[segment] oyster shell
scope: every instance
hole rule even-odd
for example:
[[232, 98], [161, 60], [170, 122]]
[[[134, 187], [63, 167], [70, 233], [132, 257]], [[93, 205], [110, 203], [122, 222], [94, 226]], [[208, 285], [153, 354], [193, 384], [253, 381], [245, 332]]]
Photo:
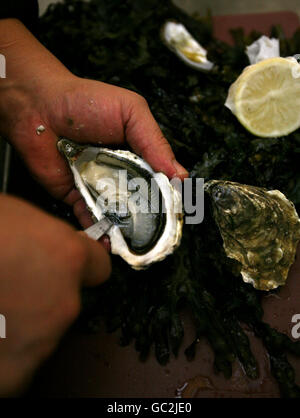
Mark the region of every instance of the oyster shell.
[[197, 70], [208, 71], [213, 68], [214, 64], [207, 59], [207, 52], [192, 36], [187, 30], [183, 24], [172, 21], [167, 21], [164, 25], [162, 29], [161, 35], [163, 40], [167, 47], [177, 55], [184, 63]]
[[112, 253], [119, 255], [135, 269], [143, 269], [171, 254], [180, 243], [182, 232], [183, 217], [181, 209], [181, 194], [171, 184], [166, 176], [162, 173], [155, 173], [149, 165], [141, 158], [129, 151], [119, 150], [112, 150], [105, 148], [78, 145], [66, 139], [61, 139], [58, 143], [58, 148], [67, 159], [74, 176], [76, 186], [82, 195], [95, 221], [99, 220], [107, 213], [115, 214], [126, 221], [121, 225], [113, 225], [108, 232], [110, 239]]
[[212, 198], [214, 216], [222, 236], [224, 248], [227, 256], [236, 260], [241, 264], [241, 273], [244, 281], [251, 284], [256, 288], [262, 290], [270, 290], [284, 284], [290, 267], [294, 261], [297, 245], [300, 239], [300, 221], [294, 206], [280, 191], [245, 185], [228, 181], [211, 180], [205, 185], [205, 189]]

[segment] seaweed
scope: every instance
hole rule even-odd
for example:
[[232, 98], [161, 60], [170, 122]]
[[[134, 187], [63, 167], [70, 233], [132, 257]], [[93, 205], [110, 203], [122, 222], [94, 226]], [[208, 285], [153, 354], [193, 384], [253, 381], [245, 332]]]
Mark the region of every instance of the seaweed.
[[[40, 20], [40, 40], [72, 71], [78, 75], [99, 80], [128, 88], [141, 94], [146, 98], [155, 117], [181, 163], [191, 170], [192, 176], [230, 180], [280, 190], [300, 208], [300, 179], [298, 165], [300, 150], [300, 132], [295, 132], [287, 137], [274, 139], [255, 138], [240, 125], [224, 104], [229, 86], [248, 63], [244, 47], [260, 35], [254, 31], [247, 37], [242, 30], [232, 31], [234, 45], [230, 46], [213, 37], [211, 17], [192, 18], [168, 1], [148, 0], [92, 0], [88, 3], [77, 0], [67, 0], [51, 6]], [[214, 350], [216, 371], [230, 378], [232, 371], [232, 363], [238, 358], [249, 378], [258, 378], [258, 368], [242, 324], [248, 325], [263, 342], [269, 355], [272, 372], [284, 397], [300, 397], [300, 389], [295, 383], [294, 373], [285, 353], [300, 355], [299, 343], [292, 342], [287, 336], [277, 332], [262, 321], [261, 294], [232, 273], [234, 265], [225, 255], [220, 237], [207, 204], [204, 222], [199, 225], [186, 225], [181, 246], [173, 256], [143, 272], [134, 272], [120, 259], [113, 257], [113, 274], [107, 283], [92, 291], [85, 290], [83, 294], [83, 313], [79, 323], [86, 329], [97, 330], [97, 321], [104, 316], [109, 332], [121, 329], [121, 344], [126, 345], [133, 341], [142, 360], [147, 358], [150, 349], [154, 344], [157, 360], [164, 365], [171, 355], [177, 356], [184, 332], [180, 311], [186, 307], [191, 311], [195, 328], [195, 339], [185, 351], [188, 360], [194, 359], [200, 339], [206, 337]], [[200, 73], [186, 66], [162, 44], [160, 37], [161, 26], [168, 18], [182, 22], [198, 41], [208, 49], [208, 59], [216, 64], [210, 73]], [[273, 27], [269, 33], [280, 38], [282, 55], [291, 55], [300, 49], [300, 29], [290, 39], [286, 39], [281, 27]]]

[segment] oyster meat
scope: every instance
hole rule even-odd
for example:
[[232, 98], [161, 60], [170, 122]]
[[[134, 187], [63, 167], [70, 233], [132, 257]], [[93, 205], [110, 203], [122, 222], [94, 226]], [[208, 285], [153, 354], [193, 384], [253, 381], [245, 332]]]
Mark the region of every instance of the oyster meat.
[[207, 59], [207, 52], [192, 36], [187, 30], [183, 24], [172, 21], [167, 21], [163, 26], [161, 35], [163, 40], [167, 47], [177, 55], [184, 63], [197, 70], [201, 70], [208, 71], [213, 68], [214, 64]]
[[205, 184], [205, 190], [211, 195], [214, 217], [222, 235], [224, 248], [227, 256], [236, 260], [240, 263], [241, 273], [244, 281], [252, 284], [255, 288], [268, 291], [284, 284], [287, 278], [289, 269], [295, 259], [297, 245], [300, 239], [300, 220], [293, 204], [280, 191], [251, 186], [228, 181], [212, 180]]
[[83, 146], [66, 139], [61, 139], [58, 143], [58, 148], [67, 159], [74, 176], [74, 180], [90, 211], [95, 222], [99, 220], [106, 214], [116, 215], [122, 221], [120, 225], [113, 225], [108, 232], [110, 240], [112, 253], [119, 255], [135, 269], [142, 269], [157, 261], [164, 259], [167, 255], [172, 253], [180, 243], [182, 232], [183, 217], [181, 207], [181, 194], [171, 184], [166, 176], [162, 173], [157, 173], [141, 158], [129, 151], [111, 149], [89, 146]]

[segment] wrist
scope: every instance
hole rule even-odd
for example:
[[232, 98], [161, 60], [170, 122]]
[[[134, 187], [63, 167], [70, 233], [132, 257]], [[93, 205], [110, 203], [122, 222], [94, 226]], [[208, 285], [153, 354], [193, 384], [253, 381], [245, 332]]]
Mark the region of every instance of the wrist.
[[70, 78], [75, 77], [37, 40], [19, 20], [15, 19], [0, 19], [0, 53], [5, 56], [6, 64], [6, 78], [0, 78], [0, 132], [6, 136], [8, 136], [16, 121], [21, 118], [24, 113], [28, 115], [32, 109], [42, 109], [48, 100], [49, 96], [59, 85], [63, 86]]
[[6, 59], [6, 64], [7, 68], [6, 73], [6, 79], [15, 80], [25, 80], [30, 81], [34, 78], [40, 78], [42, 73], [44, 77], [46, 76], [50, 76], [55, 73], [64, 74], [70, 73], [66, 68], [66, 67], [49, 52], [31, 33], [18, 19], [0, 19], [0, 53], [4, 55]]

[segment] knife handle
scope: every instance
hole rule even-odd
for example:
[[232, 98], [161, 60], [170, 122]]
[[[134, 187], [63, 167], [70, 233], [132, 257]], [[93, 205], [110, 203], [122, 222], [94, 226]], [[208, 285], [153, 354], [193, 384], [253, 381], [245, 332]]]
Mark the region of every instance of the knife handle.
[[112, 225], [111, 221], [108, 218], [104, 217], [103, 218], [88, 228], [83, 231], [92, 239], [97, 240], [103, 236], [110, 229]]

